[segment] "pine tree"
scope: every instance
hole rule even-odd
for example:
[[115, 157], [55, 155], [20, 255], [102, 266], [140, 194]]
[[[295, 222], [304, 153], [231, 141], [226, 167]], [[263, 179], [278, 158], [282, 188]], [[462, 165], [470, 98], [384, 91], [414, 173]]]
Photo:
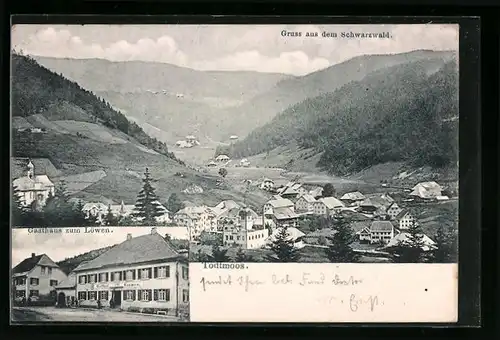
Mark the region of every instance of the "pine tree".
[[455, 256], [454, 256], [458, 249], [457, 244], [457, 235], [451, 227], [447, 227], [443, 225], [440, 225], [435, 236], [435, 248], [431, 251], [430, 256], [431, 262], [438, 263], [451, 263], [455, 262]]
[[332, 197], [336, 194], [334, 186], [330, 183], [328, 183], [323, 186], [322, 196], [325, 197]]
[[20, 226], [24, 224], [25, 210], [22, 204], [19, 190], [18, 190], [17, 186], [12, 186], [12, 195], [11, 202], [12, 220], [11, 222], [12, 226]]
[[97, 224], [94, 217], [87, 219], [84, 212], [83, 211], [84, 205], [82, 201], [78, 200], [77, 204], [74, 206], [73, 210], [73, 214], [74, 226], [84, 226]]
[[341, 217], [338, 217], [334, 227], [335, 231], [334, 235], [327, 238], [330, 244], [326, 251], [326, 254], [330, 262], [337, 263], [356, 263], [359, 259], [359, 255], [353, 250], [351, 245], [355, 240], [355, 235], [350, 225], [349, 221]]
[[406, 239], [398, 243], [394, 250], [395, 255], [395, 261], [401, 263], [418, 263], [426, 261], [426, 255], [424, 249], [424, 245], [425, 245], [421, 228], [417, 222], [413, 222], [408, 229]]
[[118, 220], [114, 215], [111, 209], [111, 205], [108, 205], [108, 208], [107, 213], [104, 219], [104, 224], [108, 226], [114, 226], [118, 224]]
[[270, 247], [274, 255], [268, 255], [265, 257], [267, 261], [272, 262], [296, 262], [300, 259], [300, 255], [298, 251], [295, 247], [293, 241], [289, 239], [288, 231], [288, 227], [285, 226], [280, 229], [279, 230], [274, 241], [271, 243]]
[[180, 210], [184, 208], [184, 205], [176, 193], [172, 193], [169, 197], [168, 201], [167, 202], [166, 207], [172, 214], [176, 213]]
[[236, 253], [235, 262], [251, 262], [253, 261], [253, 257], [244, 253], [243, 249], [240, 247]]
[[47, 226], [57, 227], [70, 226], [73, 224], [75, 216], [75, 211], [69, 200], [69, 196], [67, 192], [66, 184], [64, 180], [62, 180], [55, 189], [55, 194], [49, 196], [43, 209], [44, 215], [44, 219]]
[[229, 258], [227, 255], [227, 249], [221, 249], [219, 245], [214, 244], [212, 247], [212, 253], [211, 258], [213, 262], [229, 262]]
[[156, 218], [162, 215], [163, 213], [160, 207], [160, 204], [156, 195], [155, 190], [152, 185], [153, 180], [150, 176], [149, 170], [147, 167], [144, 175], [143, 182], [143, 186], [140, 192], [139, 192], [135, 207], [136, 212], [132, 215], [135, 217], [141, 219], [143, 225], [156, 225]]

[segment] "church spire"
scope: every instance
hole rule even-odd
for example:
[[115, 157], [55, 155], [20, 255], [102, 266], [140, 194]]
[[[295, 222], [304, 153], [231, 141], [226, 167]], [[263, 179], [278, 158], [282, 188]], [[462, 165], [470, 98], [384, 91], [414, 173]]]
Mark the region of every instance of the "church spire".
[[28, 167], [27, 174], [28, 178], [33, 179], [34, 179], [34, 166], [30, 158], [27, 166], [27, 169]]

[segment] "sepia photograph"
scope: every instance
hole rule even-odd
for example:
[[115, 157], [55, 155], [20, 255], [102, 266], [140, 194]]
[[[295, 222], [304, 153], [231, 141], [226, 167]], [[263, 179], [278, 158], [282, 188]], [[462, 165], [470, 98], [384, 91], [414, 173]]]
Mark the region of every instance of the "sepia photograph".
[[141, 227], [113, 227], [93, 230], [87, 228], [59, 229], [12, 229], [12, 288], [11, 297], [12, 309], [11, 320], [16, 323], [66, 322], [189, 322], [189, 275], [187, 255], [187, 239], [174, 239], [169, 233], [170, 228], [162, 227], [145, 228]]
[[458, 227], [458, 25], [236, 25], [15, 25], [12, 29], [12, 126], [13, 224], [17, 226], [166, 225], [188, 227], [191, 243], [190, 260], [196, 262], [456, 262]]
[[[12, 321], [18, 322], [73, 321], [100, 322], [235, 322], [306, 322], [357, 321], [418, 322], [424, 317], [435, 322], [453, 321], [457, 318], [459, 167], [459, 24], [431, 23], [421, 24], [107, 24], [14, 24], [11, 29], [11, 134]], [[397, 293], [402, 278], [409, 278], [404, 295]], [[441, 306], [422, 314], [430, 303]]]

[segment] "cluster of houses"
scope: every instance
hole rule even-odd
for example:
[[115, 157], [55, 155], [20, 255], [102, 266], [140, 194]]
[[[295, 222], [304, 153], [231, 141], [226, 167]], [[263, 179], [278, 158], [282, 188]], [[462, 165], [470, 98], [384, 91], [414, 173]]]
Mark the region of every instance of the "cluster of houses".
[[180, 140], [176, 142], [176, 146], [180, 148], [192, 148], [192, 147], [200, 145], [200, 143], [195, 136], [191, 135], [189, 135], [185, 137], [185, 140]]
[[163, 314], [176, 315], [181, 311], [186, 310], [189, 303], [189, 276], [187, 255], [175, 250], [158, 232], [156, 228], [152, 228], [150, 233], [133, 238], [129, 233], [123, 242], [114, 246], [94, 259], [86, 262], [82, 262], [67, 275], [61, 269], [47, 254], [33, 254], [16, 265], [12, 270], [12, 294], [16, 303], [23, 303], [37, 301], [47, 301], [59, 307], [95, 307], [114, 308], [122, 310], [134, 310], [151, 309]]
[[[222, 155], [219, 155], [214, 159], [207, 163], [207, 167], [210, 167], [225, 166], [229, 165], [232, 161], [230, 157], [224, 154], [220, 154]], [[246, 158], [244, 158], [234, 165], [236, 167], [249, 167], [250, 165], [250, 161]]]

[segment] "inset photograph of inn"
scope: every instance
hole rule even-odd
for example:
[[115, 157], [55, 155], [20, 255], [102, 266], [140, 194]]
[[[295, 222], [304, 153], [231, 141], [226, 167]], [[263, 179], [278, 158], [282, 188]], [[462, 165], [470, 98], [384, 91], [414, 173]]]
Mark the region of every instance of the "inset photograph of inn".
[[79, 232], [74, 229], [70, 232], [39, 229], [12, 229], [12, 261], [11, 322], [16, 323], [73, 322], [150, 322], [164, 323], [189, 321], [189, 276], [187, 252], [187, 241], [175, 239], [169, 234], [169, 228], [117, 227], [104, 229], [99, 235], [85, 233], [83, 229]]

